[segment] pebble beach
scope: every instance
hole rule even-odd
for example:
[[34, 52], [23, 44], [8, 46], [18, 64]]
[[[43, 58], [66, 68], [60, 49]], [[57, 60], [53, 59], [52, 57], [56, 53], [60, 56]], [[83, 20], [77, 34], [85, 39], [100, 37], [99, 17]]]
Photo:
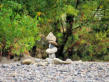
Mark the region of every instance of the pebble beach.
[[27, 65], [23, 65], [19, 62], [12, 63], [8, 64], [0, 64], [0, 82], [109, 82], [109, 62], [86, 62], [74, 61], [70, 64], [63, 64], [53, 65], [49, 65], [49, 64], [45, 66], [37, 66], [33, 64]]

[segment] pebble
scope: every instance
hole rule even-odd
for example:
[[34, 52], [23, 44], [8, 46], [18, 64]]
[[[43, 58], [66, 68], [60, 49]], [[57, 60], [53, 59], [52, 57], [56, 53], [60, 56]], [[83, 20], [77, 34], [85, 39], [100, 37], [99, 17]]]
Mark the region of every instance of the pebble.
[[[32, 64], [28, 65], [24, 65], [19, 62], [17, 62], [9, 64], [0, 64], [0, 82], [109, 82], [109, 62], [80, 62], [76, 61], [75, 63], [75, 61], [70, 64], [65, 64], [51, 65], [53, 66], [47, 65], [36, 65]], [[38, 61], [42, 61], [40, 60], [35, 60]]]

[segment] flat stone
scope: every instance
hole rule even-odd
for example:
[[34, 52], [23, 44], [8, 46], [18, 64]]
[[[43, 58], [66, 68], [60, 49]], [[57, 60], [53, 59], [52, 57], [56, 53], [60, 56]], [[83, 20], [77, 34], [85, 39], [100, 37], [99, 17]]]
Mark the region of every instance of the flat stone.
[[47, 39], [45, 40], [52, 41], [56, 42], [56, 38], [52, 32], [50, 32], [46, 38]]
[[57, 46], [58, 44], [57, 43], [53, 41], [49, 41], [50, 44]]
[[69, 60], [65, 61], [61, 60], [62, 59], [54, 58], [53, 60], [54, 64], [71, 64], [71, 62], [67, 61]]
[[56, 53], [57, 52], [57, 48], [55, 47], [51, 48], [48, 48], [46, 51], [47, 55], [48, 54]]
[[48, 62], [38, 62], [37, 65], [40, 66], [44, 66], [48, 65]]
[[71, 59], [67, 59], [66, 62], [69, 63], [67, 62], [72, 63], [72, 60]]
[[21, 64], [26, 64], [27, 65], [35, 63], [35, 61], [31, 59], [25, 59], [21, 61]]

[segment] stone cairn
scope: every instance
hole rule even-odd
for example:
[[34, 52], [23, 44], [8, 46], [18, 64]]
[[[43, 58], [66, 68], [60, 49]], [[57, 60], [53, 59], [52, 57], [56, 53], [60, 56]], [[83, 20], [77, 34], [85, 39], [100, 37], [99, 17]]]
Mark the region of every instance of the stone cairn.
[[63, 61], [60, 59], [56, 58], [55, 54], [57, 51], [57, 47], [54, 46], [57, 46], [56, 39], [56, 38], [52, 32], [50, 32], [46, 38], [46, 39], [49, 43], [49, 47], [46, 51], [46, 52], [49, 56], [48, 61], [48, 63], [53, 64], [70, 64], [72, 61], [69, 59], [65, 60], [67, 61]]
[[[64, 61], [58, 58], [56, 58], [55, 53], [57, 52], [57, 47], [56, 46], [57, 46], [57, 43], [56, 43], [56, 38], [52, 32], [49, 33], [48, 36], [46, 37], [46, 39], [48, 41], [49, 44], [49, 48], [46, 49], [46, 52], [49, 55], [49, 58], [46, 58], [45, 60], [37, 59], [31, 57], [27, 57], [25, 58], [21, 61], [22, 64], [26, 64], [29, 65], [29, 64], [33, 64], [38, 66], [38, 65], [45, 66], [48, 65], [48, 64], [52, 66], [53, 64], [71, 64], [72, 63], [72, 60], [71, 59], [68, 59], [66, 61]], [[36, 60], [38, 60], [37, 62]], [[40, 60], [40, 61], [39, 61]]]
[[56, 58], [55, 54], [57, 51], [57, 47], [54, 47], [57, 45], [56, 40], [56, 38], [52, 32], [50, 32], [46, 38], [46, 40], [47, 40], [49, 44], [49, 48], [45, 50], [47, 51], [46, 52], [49, 56], [49, 63], [54, 63], [51, 61], [55, 58]]

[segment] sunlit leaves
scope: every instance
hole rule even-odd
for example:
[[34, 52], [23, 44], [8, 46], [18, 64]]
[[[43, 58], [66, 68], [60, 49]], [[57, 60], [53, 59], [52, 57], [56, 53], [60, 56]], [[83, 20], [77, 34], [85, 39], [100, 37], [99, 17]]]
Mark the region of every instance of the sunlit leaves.
[[[12, 13], [16, 13], [13, 9], [13, 8], [17, 8], [18, 4], [17, 6], [18, 3], [11, 2], [7, 8], [4, 7], [0, 10], [3, 12], [0, 12], [0, 42], [4, 42], [7, 44], [4, 44], [6, 50], [10, 49], [11, 45], [13, 47], [10, 52], [12, 52], [12, 53], [20, 55], [22, 53], [26, 50], [30, 50], [35, 44], [35, 41], [38, 39], [36, 39], [38, 35], [38, 31], [37, 24], [38, 23], [36, 18], [33, 19], [33, 18], [27, 15], [20, 15], [18, 12], [16, 15]], [[8, 2], [6, 3], [4, 3], [4, 5], [8, 4]], [[12, 17], [14, 18], [11, 18]]]
[[72, 15], [77, 16], [77, 15], [79, 11], [74, 8], [74, 7], [70, 5], [66, 5], [65, 7], [65, 11], [67, 15], [68, 14]]

